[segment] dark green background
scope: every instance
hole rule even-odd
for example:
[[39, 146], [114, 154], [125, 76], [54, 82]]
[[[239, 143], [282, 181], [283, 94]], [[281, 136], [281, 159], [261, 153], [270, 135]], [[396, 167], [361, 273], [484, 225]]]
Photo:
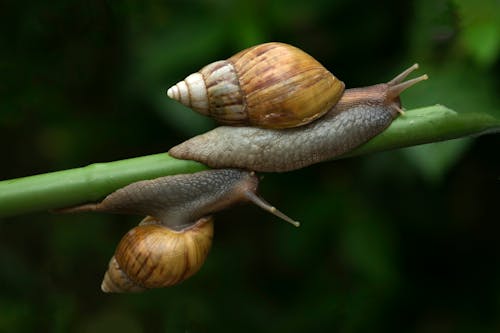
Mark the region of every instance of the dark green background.
[[[500, 328], [500, 136], [492, 135], [325, 163], [291, 173], [266, 175], [260, 189], [264, 197], [303, 224], [298, 230], [251, 206], [243, 206], [218, 214], [213, 249], [200, 273], [178, 286], [134, 295], [105, 295], [98, 288], [108, 261], [122, 235], [137, 222], [138, 218], [95, 214], [53, 215], [44, 212], [0, 220], [0, 332], [325, 332], [498, 332]], [[166, 99], [165, 89], [209, 62], [226, 58], [241, 49], [265, 41], [285, 41], [308, 51], [351, 87], [384, 82], [416, 61], [431, 79], [403, 94], [403, 106], [410, 108], [442, 103], [460, 112], [500, 113], [500, 10], [498, 0], [337, 1], [278, 0], [274, 1], [94, 1], [5, 2], [0, 5], [0, 90], [1, 180], [161, 152], [188, 138], [211, 128], [216, 124]]]

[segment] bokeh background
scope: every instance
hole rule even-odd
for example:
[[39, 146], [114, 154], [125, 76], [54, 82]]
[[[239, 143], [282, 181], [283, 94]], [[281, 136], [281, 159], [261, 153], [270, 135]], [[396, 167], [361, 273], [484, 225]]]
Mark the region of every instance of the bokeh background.
[[[99, 214], [55, 215], [43, 212], [0, 220], [0, 332], [239, 332], [500, 332], [500, 135], [488, 135], [325, 163], [294, 172], [266, 175], [260, 188], [263, 196], [303, 224], [298, 230], [251, 206], [241, 206], [217, 215], [214, 246], [203, 269], [195, 276], [176, 287], [131, 295], [105, 295], [98, 288], [108, 261], [122, 235], [137, 222], [138, 218]], [[500, 115], [500, 8], [498, 0], [391, 0], [356, 2], [343, 0], [206, 1], [9, 1], [0, 3], [0, 122], [1, 180], [167, 151], [171, 146], [214, 127], [214, 123], [166, 99], [165, 89], [209, 62], [225, 58], [246, 47], [266, 41], [285, 41], [308, 51], [351, 87], [386, 81], [416, 61], [431, 79], [402, 94], [403, 104], [407, 109], [441, 103], [461, 112], [484, 112]]]

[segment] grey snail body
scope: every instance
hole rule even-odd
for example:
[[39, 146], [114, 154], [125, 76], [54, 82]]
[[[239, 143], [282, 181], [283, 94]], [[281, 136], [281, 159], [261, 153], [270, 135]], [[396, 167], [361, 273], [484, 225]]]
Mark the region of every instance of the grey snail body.
[[402, 91], [423, 80], [428, 79], [426, 75], [410, 80], [404, 81], [408, 74], [419, 67], [415, 64], [389, 82], [372, 86], [360, 88], [346, 89], [337, 104], [330, 109], [324, 116], [303, 126], [286, 129], [268, 129], [256, 127], [240, 127], [220, 126], [208, 132], [192, 138], [170, 149], [169, 155], [181, 159], [195, 160], [214, 168], [235, 167], [264, 172], [281, 172], [294, 170], [336, 157], [349, 151], [367, 141], [387, 128], [402, 111], [399, 95]]

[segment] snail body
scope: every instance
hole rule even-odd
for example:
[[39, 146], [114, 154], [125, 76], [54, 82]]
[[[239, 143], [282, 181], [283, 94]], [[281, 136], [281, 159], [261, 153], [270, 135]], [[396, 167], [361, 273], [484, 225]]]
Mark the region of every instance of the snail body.
[[253, 127], [240, 127], [220, 126], [208, 132], [192, 138], [170, 149], [169, 155], [181, 159], [195, 160], [214, 168], [233, 167], [265, 172], [281, 172], [294, 170], [336, 157], [353, 149], [383, 131], [402, 112], [399, 94], [406, 89], [423, 80], [428, 79], [426, 75], [406, 81], [405, 78], [419, 66], [415, 64], [389, 82], [361, 88], [346, 89], [338, 103], [324, 116], [306, 125], [295, 128], [276, 130]]
[[344, 90], [344, 84], [312, 57], [300, 49], [286, 44], [273, 42], [258, 45], [244, 50], [225, 60], [212, 63], [204, 67], [198, 72], [190, 75], [166, 91], [168, 96], [203, 114], [211, 116], [223, 124], [256, 126], [267, 128], [285, 128], [301, 126], [322, 116], [339, 100]]
[[195, 274], [201, 267], [210, 249], [213, 235], [213, 219], [211, 215], [216, 212], [240, 202], [250, 202], [295, 225], [299, 225], [257, 195], [258, 180], [255, 173], [236, 169], [218, 169], [163, 177], [132, 183], [110, 194], [101, 203], [87, 204], [61, 210], [59, 212], [82, 212], [86, 211], [146, 215], [139, 225], [131, 230], [122, 238], [108, 266], [101, 288], [105, 292], [131, 292], [174, 285]]

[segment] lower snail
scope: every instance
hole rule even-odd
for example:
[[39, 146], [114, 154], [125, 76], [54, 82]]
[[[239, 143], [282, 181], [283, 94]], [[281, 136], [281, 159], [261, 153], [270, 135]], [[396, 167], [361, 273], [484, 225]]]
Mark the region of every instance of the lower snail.
[[133, 292], [153, 288], [167, 287], [179, 283], [196, 273], [201, 267], [207, 256], [212, 243], [213, 231], [213, 221], [212, 214], [239, 202], [249, 201], [298, 227], [298, 223], [286, 216], [257, 195], [258, 178], [255, 173], [236, 169], [217, 169], [194, 173], [169, 176], [132, 183], [112, 193], [98, 204], [88, 204], [61, 210], [61, 212], [83, 212], [87, 211], [142, 215], [146, 215], [139, 225], [131, 230], [123, 237], [110, 261], [101, 286], [103, 292]]

